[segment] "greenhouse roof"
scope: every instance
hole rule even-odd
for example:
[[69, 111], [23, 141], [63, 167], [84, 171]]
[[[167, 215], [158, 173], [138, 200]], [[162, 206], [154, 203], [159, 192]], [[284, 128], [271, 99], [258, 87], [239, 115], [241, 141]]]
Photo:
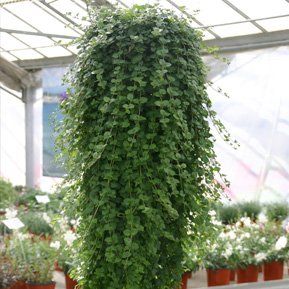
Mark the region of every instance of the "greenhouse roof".
[[[87, 1], [77, 0], [0, 0], [0, 55], [10, 61], [14, 61], [24, 68], [35, 68], [58, 64], [70, 63], [77, 52], [75, 47], [65, 45], [82, 34], [81, 24], [85, 24], [88, 13]], [[209, 45], [217, 45], [226, 50], [266, 47], [276, 45], [289, 44], [289, 0], [166, 0], [95, 0], [91, 3], [96, 6], [105, 5], [124, 7], [129, 7], [135, 4], [158, 3], [162, 6], [173, 10], [178, 14], [192, 19], [192, 26], [203, 31], [205, 39]]]

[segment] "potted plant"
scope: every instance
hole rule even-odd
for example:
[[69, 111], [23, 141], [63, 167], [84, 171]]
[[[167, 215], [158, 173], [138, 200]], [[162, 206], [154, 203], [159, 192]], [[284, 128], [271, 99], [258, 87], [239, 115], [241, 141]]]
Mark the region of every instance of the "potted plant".
[[11, 286], [11, 289], [26, 289], [26, 283], [28, 271], [28, 265], [26, 259], [26, 253], [29, 249], [28, 245], [30, 244], [25, 241], [29, 238], [29, 234], [23, 234], [19, 232], [15, 232], [7, 241], [6, 244], [7, 254], [10, 258], [13, 269], [13, 270], [16, 274], [17, 278], [15, 283]]
[[53, 235], [53, 231], [54, 231], [52, 227], [43, 216], [43, 214], [36, 212], [27, 212], [23, 214], [22, 213], [21, 218], [22, 222], [24, 223], [27, 230], [31, 235], [42, 237], [40, 238], [51, 240], [51, 236]]
[[223, 204], [218, 207], [217, 210], [218, 219], [225, 225], [232, 224], [236, 223], [239, 219], [240, 217], [239, 208], [237, 204]]
[[26, 253], [27, 263], [29, 269], [27, 275], [27, 280], [26, 284], [28, 289], [55, 289], [55, 283], [53, 280], [54, 262], [56, 258], [57, 254], [57, 250], [54, 245], [54, 244], [47, 241], [43, 240], [38, 237], [33, 240], [29, 239], [26, 240], [28, 249]]
[[261, 212], [261, 206], [259, 202], [253, 201], [249, 201], [247, 202], [243, 202], [239, 204], [239, 207], [240, 217], [248, 217], [253, 221], [255, 222], [258, 218], [258, 217]]
[[14, 189], [12, 184], [4, 179], [0, 177], [0, 215], [6, 214], [5, 213], [5, 208], [10, 206], [15, 201], [17, 197], [17, 193]]
[[289, 208], [287, 202], [278, 202], [274, 203], [266, 205], [266, 214], [269, 220], [270, 221], [277, 222], [281, 222], [287, 218], [289, 213]]
[[288, 241], [287, 236], [283, 233], [282, 228], [278, 224], [272, 223], [268, 223], [265, 227], [263, 232], [265, 241], [264, 248], [264, 252], [266, 256], [264, 263], [264, 281], [270, 280], [274, 280], [283, 279], [284, 269], [284, 261], [288, 259]]
[[15, 282], [16, 278], [17, 278], [10, 259], [8, 255], [7, 256], [6, 248], [3, 246], [1, 246], [0, 251], [0, 289], [9, 289], [11, 285]]
[[260, 233], [260, 226], [247, 217], [244, 217], [239, 220], [241, 221], [236, 223], [235, 230], [236, 237], [234, 241], [234, 258], [235, 266], [237, 269], [237, 283], [243, 283], [256, 282], [258, 281], [259, 265], [263, 263], [265, 256], [262, 251], [262, 242], [264, 242]]
[[231, 244], [231, 239], [230, 234], [224, 233], [225, 232], [220, 232], [216, 239], [212, 240], [208, 240], [207, 245], [207, 253], [204, 259], [204, 265], [207, 270], [207, 280], [208, 286], [216, 286], [225, 285], [229, 284], [230, 280], [230, 269], [232, 269], [232, 264], [233, 248]]

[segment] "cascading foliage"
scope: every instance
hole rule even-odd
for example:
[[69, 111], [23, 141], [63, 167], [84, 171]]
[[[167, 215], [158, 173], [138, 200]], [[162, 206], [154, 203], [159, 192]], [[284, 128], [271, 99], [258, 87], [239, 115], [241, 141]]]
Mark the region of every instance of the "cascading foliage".
[[222, 187], [214, 180], [219, 168], [213, 148], [214, 143], [209, 126], [209, 118], [215, 116], [205, 89], [205, 68], [200, 55], [201, 38], [185, 19], [181, 19], [169, 11], [150, 6], [137, 6], [127, 10], [114, 10], [102, 9], [98, 11], [84, 35], [79, 41], [79, 55], [67, 78], [71, 88], [68, 97], [61, 105], [64, 116], [59, 141], [64, 156], [68, 175], [67, 179], [72, 188], [69, 197], [70, 206], [74, 208], [80, 218], [79, 239], [77, 246], [80, 266], [78, 273], [83, 289], [172, 289], [178, 287], [182, 271], [183, 245], [189, 239], [203, 238], [200, 229], [210, 221], [207, 215], [210, 202], [218, 198]]

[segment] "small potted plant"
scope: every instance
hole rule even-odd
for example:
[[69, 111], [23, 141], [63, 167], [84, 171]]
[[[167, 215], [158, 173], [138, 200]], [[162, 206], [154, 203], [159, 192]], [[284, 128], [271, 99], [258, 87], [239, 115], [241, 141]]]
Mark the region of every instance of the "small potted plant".
[[235, 266], [237, 269], [237, 283], [243, 283], [256, 282], [258, 281], [259, 265], [263, 263], [265, 256], [262, 250], [263, 248], [262, 244], [264, 241], [260, 233], [260, 226], [247, 217], [244, 217], [239, 220], [241, 221], [236, 223], [235, 230], [236, 237], [234, 241], [234, 256]]
[[233, 248], [230, 241], [230, 235], [223, 232], [221, 232], [215, 240], [207, 240], [207, 253], [204, 259], [204, 265], [207, 270], [207, 278], [208, 286], [216, 286], [225, 285], [229, 284], [230, 280], [230, 269], [232, 269], [232, 264]]
[[29, 269], [27, 275], [27, 280], [26, 284], [28, 289], [55, 289], [55, 283], [53, 280], [54, 262], [56, 258], [57, 254], [57, 250], [54, 245], [54, 244], [44, 240], [38, 237], [33, 240], [29, 239], [26, 240], [29, 250], [27, 250], [26, 255], [28, 267]]
[[265, 241], [264, 250], [266, 257], [264, 263], [264, 281], [270, 280], [274, 280], [283, 279], [284, 271], [284, 263], [288, 258], [288, 252], [289, 250], [287, 237], [282, 230], [281, 226], [277, 224], [272, 223], [268, 223], [265, 227], [263, 232]]
[[27, 242], [25, 240], [29, 238], [29, 234], [23, 234], [19, 232], [12, 234], [11, 237], [7, 240], [6, 244], [7, 254], [9, 257], [11, 261], [12, 267], [13, 265], [13, 270], [16, 274], [17, 278], [16, 282], [11, 286], [11, 289], [26, 289], [26, 284], [28, 269], [28, 265], [26, 261], [26, 253], [29, 249]]
[[38, 236], [42, 238], [43, 239], [51, 240], [51, 236], [53, 235], [53, 229], [51, 225], [44, 219], [43, 214], [42, 214], [35, 212], [29, 212], [22, 215], [21, 218], [26, 227], [28, 232], [33, 236]]
[[11, 285], [15, 282], [16, 278], [17, 278], [13, 269], [13, 267], [11, 261], [6, 255], [6, 253], [2, 247], [0, 254], [0, 289], [9, 289]]
[[261, 212], [261, 206], [259, 202], [253, 201], [249, 201], [247, 202], [243, 202], [239, 204], [239, 207], [240, 217], [249, 217], [255, 223], [258, 218], [258, 217]]
[[288, 217], [289, 213], [289, 207], [286, 201], [281, 203], [276, 203], [268, 204], [266, 207], [266, 214], [269, 220], [270, 221], [279, 223], [286, 219]]

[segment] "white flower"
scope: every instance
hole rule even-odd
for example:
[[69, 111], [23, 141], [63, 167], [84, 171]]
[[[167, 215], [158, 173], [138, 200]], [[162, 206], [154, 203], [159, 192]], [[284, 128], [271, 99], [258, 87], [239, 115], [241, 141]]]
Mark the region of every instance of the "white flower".
[[18, 231], [17, 232], [17, 236], [20, 241], [22, 241], [29, 238], [29, 235], [28, 234], [24, 234]]
[[245, 227], [250, 227], [251, 225], [251, 219], [247, 217], [243, 217], [239, 220], [244, 224]]
[[227, 238], [227, 237], [226, 233], [222, 232], [219, 234], [219, 238], [223, 239]]
[[258, 221], [261, 223], [266, 223], [268, 220], [267, 216], [262, 212], [258, 215]]
[[228, 236], [231, 240], [235, 240], [236, 239], [236, 235], [235, 232], [231, 231], [228, 232]]
[[64, 235], [64, 239], [67, 243], [70, 247], [76, 239], [77, 238], [75, 233], [74, 233], [71, 231], [67, 231]]
[[261, 253], [257, 253], [255, 256], [255, 258], [257, 262], [261, 262], [266, 259], [267, 255], [265, 253], [259, 252]]
[[215, 210], [211, 210], [207, 213], [212, 217], [216, 216], [216, 211]]
[[250, 238], [251, 236], [249, 232], [246, 232], [244, 235], [245, 238]]
[[281, 236], [277, 241], [275, 245], [275, 250], [279, 251], [280, 250], [286, 247], [287, 243], [287, 238], [285, 236]]
[[61, 245], [59, 241], [54, 241], [56, 242], [52, 242], [50, 245], [50, 247], [55, 249], [58, 250], [59, 250], [60, 246]]
[[16, 217], [18, 212], [16, 212], [18, 211], [12, 208], [13, 209], [6, 208], [8, 209], [5, 209], [6, 214], [5, 215], [7, 219], [12, 219]]
[[264, 244], [265, 242], [266, 244], [266, 239], [267, 238], [263, 237], [260, 239], [260, 242]]
[[232, 254], [233, 252], [232, 247], [228, 247], [225, 251], [224, 253], [223, 251], [223, 255], [226, 259], [229, 258]]
[[213, 219], [212, 218], [211, 223], [216, 226], [220, 226], [223, 224], [221, 222], [215, 219]]
[[49, 224], [51, 223], [51, 219], [45, 211], [42, 215], [43, 219]]

